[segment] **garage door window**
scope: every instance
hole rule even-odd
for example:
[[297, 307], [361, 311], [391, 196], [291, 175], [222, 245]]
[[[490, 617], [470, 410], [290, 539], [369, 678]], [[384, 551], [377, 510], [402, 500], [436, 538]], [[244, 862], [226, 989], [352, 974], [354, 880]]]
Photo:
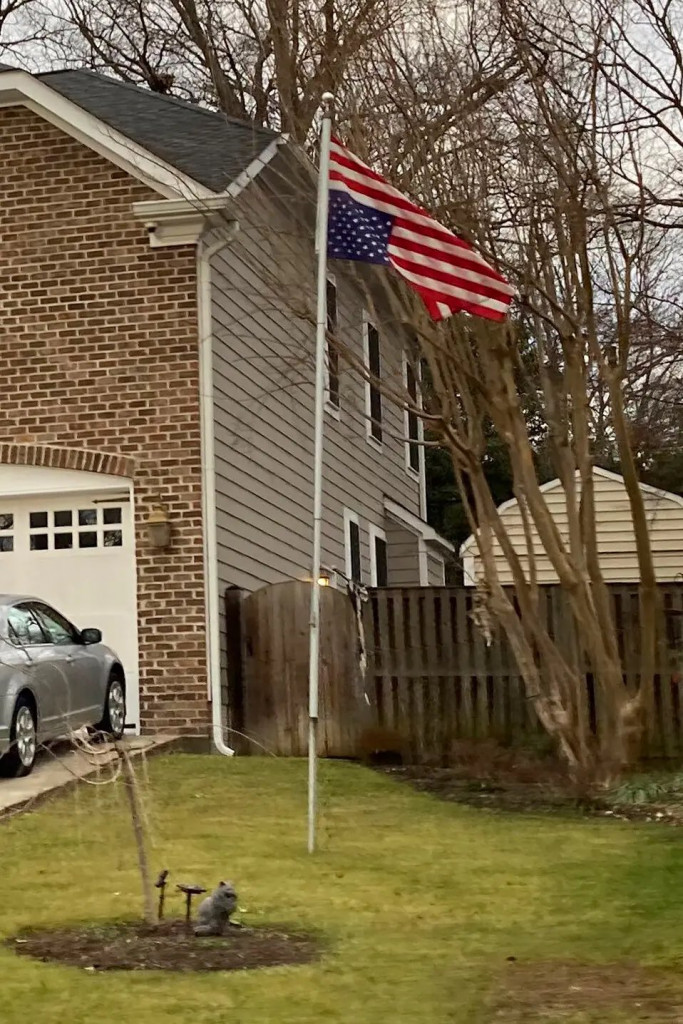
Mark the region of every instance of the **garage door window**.
[[82, 549], [123, 546], [122, 521], [122, 510], [119, 506], [105, 508], [75, 509], [64, 509], [51, 512], [41, 511], [32, 512], [29, 516], [29, 527], [30, 547], [31, 551]]
[[5, 552], [12, 552], [14, 549], [14, 537], [13, 533], [14, 527], [14, 516], [10, 513], [4, 514], [0, 513], [0, 553]]

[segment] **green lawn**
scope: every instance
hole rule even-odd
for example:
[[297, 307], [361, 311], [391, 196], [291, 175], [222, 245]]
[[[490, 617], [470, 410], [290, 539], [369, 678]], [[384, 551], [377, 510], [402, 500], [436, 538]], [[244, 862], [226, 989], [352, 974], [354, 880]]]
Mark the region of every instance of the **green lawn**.
[[[443, 803], [355, 765], [322, 763], [320, 852], [311, 859], [305, 852], [306, 764], [287, 760], [176, 756], [150, 761], [148, 798], [155, 870], [168, 866], [174, 880], [198, 881], [208, 886], [227, 876], [237, 882], [246, 923], [278, 922], [322, 931], [328, 944], [323, 961], [313, 966], [217, 975], [101, 974], [37, 963], [0, 951], [0, 1018], [3, 1024], [93, 1024], [299, 1024], [303, 1022], [469, 1024], [506, 1020], [487, 1008], [511, 955], [523, 962], [554, 959], [608, 962], [626, 959], [675, 966], [683, 947], [683, 852], [679, 831], [667, 828], [493, 814]], [[24, 927], [136, 916], [141, 909], [134, 849], [120, 793], [82, 787], [32, 813], [0, 825], [0, 929], [6, 936]], [[601, 1020], [632, 1024], [643, 1017], [602, 1009], [598, 1016], [576, 1014], [562, 1017], [563, 1024]], [[548, 1022], [561, 1018], [541, 1015], [533, 1020]], [[168, 904], [181, 912], [175, 895]]]

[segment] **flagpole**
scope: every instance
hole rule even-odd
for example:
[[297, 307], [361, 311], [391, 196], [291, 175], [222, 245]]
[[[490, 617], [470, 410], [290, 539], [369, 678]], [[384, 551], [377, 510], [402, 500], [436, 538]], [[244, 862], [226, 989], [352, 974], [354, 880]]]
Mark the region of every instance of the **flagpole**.
[[312, 573], [309, 643], [309, 725], [308, 748], [308, 853], [314, 853], [316, 842], [317, 780], [317, 749], [320, 649], [320, 597], [322, 509], [323, 444], [327, 321], [327, 246], [329, 191], [328, 187], [330, 146], [334, 97], [330, 92], [322, 95], [322, 120], [320, 143], [316, 230], [317, 274], [317, 295], [315, 379], [313, 534]]

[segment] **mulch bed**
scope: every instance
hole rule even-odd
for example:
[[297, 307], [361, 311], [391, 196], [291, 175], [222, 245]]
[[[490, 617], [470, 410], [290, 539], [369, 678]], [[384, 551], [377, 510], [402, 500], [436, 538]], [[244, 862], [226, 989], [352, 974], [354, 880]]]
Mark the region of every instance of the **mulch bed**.
[[26, 931], [6, 941], [6, 945], [20, 955], [46, 962], [56, 962], [95, 972], [114, 970], [142, 971], [151, 970], [182, 972], [228, 971], [305, 964], [316, 960], [320, 953], [319, 943], [311, 936], [279, 929], [251, 928], [232, 928], [222, 938], [198, 938], [186, 929], [184, 921], [167, 919], [154, 928], [142, 923], [116, 923], [98, 926], [42, 931]]
[[557, 760], [483, 741], [459, 746], [456, 760], [448, 767], [429, 765], [374, 765], [377, 770], [422, 792], [428, 792], [441, 799], [496, 811], [542, 814], [568, 814], [683, 825], [683, 808], [647, 804], [616, 806], [600, 795], [578, 790], [569, 780], [563, 765]]
[[645, 968], [636, 963], [588, 964], [556, 961], [525, 963], [512, 962], [497, 980], [490, 1006], [494, 1019], [510, 1024], [524, 1024], [538, 1020], [561, 1020], [570, 1015], [588, 1013], [592, 1020], [612, 1011], [621, 1011], [628, 1014], [628, 1021], [649, 1021], [653, 1024], [680, 1022], [683, 1018], [683, 991], [679, 974], [661, 969]]

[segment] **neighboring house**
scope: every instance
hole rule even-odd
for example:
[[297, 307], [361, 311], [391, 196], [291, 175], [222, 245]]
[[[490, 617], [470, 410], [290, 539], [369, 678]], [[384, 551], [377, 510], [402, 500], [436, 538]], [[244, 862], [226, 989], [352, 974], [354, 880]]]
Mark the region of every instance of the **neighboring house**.
[[[302, 231], [298, 207], [314, 208], [314, 181], [287, 140], [273, 132], [88, 72], [68, 71], [34, 75], [0, 65], [0, 308], [6, 358], [0, 391], [0, 588], [39, 593], [84, 626], [100, 626], [125, 663], [129, 682], [129, 726], [206, 737], [213, 714], [214, 739], [221, 720], [221, 612], [225, 587], [249, 589], [310, 574], [313, 435], [313, 328], [304, 311], [314, 297], [312, 230]], [[329, 369], [325, 452], [323, 561], [334, 581], [348, 575], [376, 585], [422, 585], [443, 583], [443, 557], [450, 547], [425, 523], [424, 464], [420, 425], [332, 358]], [[329, 284], [331, 329], [374, 369], [418, 392], [401, 332], [372, 321], [351, 274], [336, 266]], [[170, 545], [151, 543], [158, 515], [170, 523]]]
[[[593, 470], [597, 540], [600, 564], [607, 583], [638, 582], [639, 574], [634, 532], [629, 501], [622, 477], [601, 468]], [[659, 582], [680, 581], [683, 577], [683, 497], [641, 484], [649, 527], [655, 571]], [[499, 507], [501, 518], [524, 569], [528, 575], [529, 562], [522, 518], [518, 501], [514, 498]], [[564, 540], [568, 543], [568, 520], [564, 490], [559, 479], [554, 479], [541, 487], [546, 502]], [[466, 586], [475, 584], [481, 571], [481, 560], [474, 536], [470, 536], [461, 547], [460, 552]], [[557, 583], [557, 576], [533, 526], [532, 535], [537, 581], [542, 584]], [[512, 584], [512, 573], [497, 543], [494, 548], [497, 568], [502, 584]]]

